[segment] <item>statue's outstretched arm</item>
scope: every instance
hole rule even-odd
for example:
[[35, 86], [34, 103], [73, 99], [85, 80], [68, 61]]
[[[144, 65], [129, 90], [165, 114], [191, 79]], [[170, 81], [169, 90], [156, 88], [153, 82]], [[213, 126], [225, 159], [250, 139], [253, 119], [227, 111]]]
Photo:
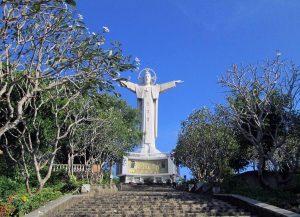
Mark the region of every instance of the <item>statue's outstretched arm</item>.
[[177, 82], [178, 83], [182, 83], [184, 81], [178, 80], [174, 81], [173, 81], [162, 84], [160, 84], [160, 92], [163, 92], [174, 87], [176, 87]]
[[136, 92], [136, 84], [128, 81], [123, 80], [119, 80], [120, 85], [128, 89], [133, 92]]

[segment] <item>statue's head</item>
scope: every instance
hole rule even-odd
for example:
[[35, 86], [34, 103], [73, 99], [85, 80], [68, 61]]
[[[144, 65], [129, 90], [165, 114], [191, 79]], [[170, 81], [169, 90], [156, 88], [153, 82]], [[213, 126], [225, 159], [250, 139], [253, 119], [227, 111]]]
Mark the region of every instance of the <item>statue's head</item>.
[[151, 75], [149, 71], [146, 71], [144, 77], [144, 84], [147, 85], [151, 84], [151, 79], [152, 81], [151, 76]]
[[144, 69], [139, 72], [138, 79], [140, 83], [140, 84], [145, 85], [154, 85], [156, 81], [156, 74], [153, 69], [148, 68], [146, 68]]

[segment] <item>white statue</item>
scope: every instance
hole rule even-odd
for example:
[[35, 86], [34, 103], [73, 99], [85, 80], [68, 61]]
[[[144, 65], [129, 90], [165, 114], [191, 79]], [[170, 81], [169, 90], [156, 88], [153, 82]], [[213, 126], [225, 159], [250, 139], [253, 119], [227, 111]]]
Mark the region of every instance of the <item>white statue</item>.
[[[140, 110], [142, 115], [142, 124], [141, 128], [143, 135], [142, 146], [139, 152], [142, 153], [160, 153], [155, 146], [155, 141], [157, 137], [158, 123], [158, 102], [159, 94], [171, 88], [175, 87], [177, 83], [181, 83], [184, 81], [179, 80], [173, 81], [158, 85], [157, 83], [155, 86], [156, 77], [155, 72], [148, 67], [140, 72], [139, 77], [141, 84], [137, 84], [127, 81], [121, 80], [119, 81], [122, 86], [136, 93], [138, 101], [138, 110]], [[154, 74], [151, 77], [151, 71]], [[144, 73], [144, 76], [141, 74]]]

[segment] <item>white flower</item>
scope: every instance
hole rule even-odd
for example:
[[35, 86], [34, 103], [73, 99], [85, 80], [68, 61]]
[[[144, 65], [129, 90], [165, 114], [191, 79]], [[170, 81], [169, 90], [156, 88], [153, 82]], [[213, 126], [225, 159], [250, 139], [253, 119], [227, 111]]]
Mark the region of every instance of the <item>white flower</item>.
[[93, 33], [91, 34], [95, 36], [97, 34], [95, 32], [91, 32]]
[[282, 54], [281, 52], [277, 51], [276, 55], [279, 56], [283, 55]]
[[110, 29], [108, 27], [104, 26], [103, 25], [102, 29], [104, 33], [106, 33], [110, 32]]
[[68, 9], [68, 5], [64, 2], [65, 9], [67, 10]]
[[73, 26], [71, 25], [69, 25], [69, 28], [73, 28]]
[[78, 13], [78, 18], [81, 20], [83, 20], [83, 15], [79, 14]]
[[136, 66], [140, 66], [141, 65], [140, 60], [138, 57], [135, 57], [135, 60], [134, 58]]
[[99, 46], [105, 43], [101, 42], [97, 42], [98, 47]]

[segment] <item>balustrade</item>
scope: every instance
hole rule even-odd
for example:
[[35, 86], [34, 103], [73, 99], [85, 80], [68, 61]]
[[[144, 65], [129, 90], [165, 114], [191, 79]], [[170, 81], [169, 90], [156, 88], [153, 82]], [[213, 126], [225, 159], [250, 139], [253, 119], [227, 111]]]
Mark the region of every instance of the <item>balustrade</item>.
[[[72, 167], [73, 172], [83, 172], [90, 171], [91, 169], [91, 165], [77, 164], [73, 164]], [[67, 164], [54, 164], [53, 166], [53, 170], [54, 172], [64, 170], [64, 171], [68, 171], [69, 169], [69, 165]]]

